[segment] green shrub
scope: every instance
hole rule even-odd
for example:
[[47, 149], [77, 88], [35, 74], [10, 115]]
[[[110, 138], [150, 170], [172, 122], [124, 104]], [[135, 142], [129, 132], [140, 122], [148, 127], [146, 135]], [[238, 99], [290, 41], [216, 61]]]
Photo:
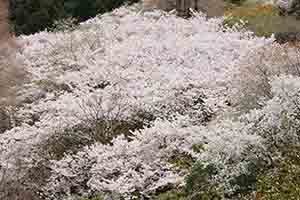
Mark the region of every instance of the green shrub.
[[131, 136], [131, 131], [142, 128], [136, 124], [121, 120], [103, 120], [105, 119], [97, 121], [94, 127], [88, 127], [84, 125], [78, 125], [72, 128], [65, 130], [61, 132], [58, 132], [52, 136], [43, 144], [41, 148], [46, 154], [50, 159], [60, 160], [66, 154], [72, 154], [76, 153], [85, 146], [90, 145], [96, 142], [99, 142], [105, 144], [109, 144], [112, 140], [114, 138], [118, 136], [123, 134], [127, 137]]
[[125, 3], [131, 3], [138, 2], [138, 0], [113, 0], [115, 1], [109, 0], [65, 0], [64, 5], [65, 10], [68, 15], [76, 18], [80, 21], [82, 21], [90, 18], [95, 16], [100, 13], [102, 13], [113, 10], [113, 9], [118, 7], [124, 4]]
[[64, 16], [64, 8], [63, 1], [51, 0], [28, 0], [24, 1], [10, 0], [10, 19], [12, 22], [11, 24], [15, 27], [11, 28], [16, 32], [17, 35], [22, 34], [29, 34], [43, 30], [46, 28], [51, 26], [54, 21]]
[[248, 0], [223, 0], [228, 3], [237, 5], [241, 5], [247, 1]]
[[187, 198], [186, 193], [185, 193], [182, 191], [175, 189], [168, 191], [164, 193], [160, 194], [157, 196], [152, 197], [151, 199], [156, 200], [187, 200]]
[[295, 200], [299, 199], [300, 195], [300, 159], [299, 155], [300, 151], [300, 146], [293, 146], [289, 147], [285, 147], [283, 151], [283, 159], [277, 160], [273, 168], [263, 171], [261, 173], [257, 178], [257, 195], [259, 195], [261, 200], [283, 200], [288, 199]]
[[97, 195], [90, 197], [82, 197], [77, 200], [104, 200], [104, 198], [101, 194], [97, 194]]
[[91, 140], [85, 134], [86, 128], [79, 125], [78, 126], [68, 129], [65, 130], [61, 132], [58, 132], [54, 134], [43, 143], [40, 148], [43, 153], [44, 151], [45, 157], [46, 157], [53, 160], [59, 160], [63, 158], [65, 154], [72, 154], [76, 153], [82, 148], [87, 145], [92, 144]]
[[192, 150], [197, 153], [201, 153], [202, 152], [205, 150], [205, 145], [203, 144], [195, 144], [193, 145], [192, 146]]
[[244, 26], [248, 23], [244, 21], [239, 17], [235, 16], [228, 16], [224, 19], [223, 24], [223, 26], [227, 27], [232, 28], [236, 26], [237, 27], [243, 27], [241, 28], [246, 27]]
[[211, 178], [215, 175], [217, 174], [217, 170], [215, 166], [211, 164], [206, 165], [200, 162], [196, 162], [194, 166], [192, 168], [190, 173], [186, 178], [186, 187], [185, 189], [187, 193], [191, 198], [191, 199], [204, 200], [217, 200], [222, 199], [222, 192], [220, 188], [215, 184], [211, 182]]
[[[10, 24], [14, 27], [10, 28], [18, 35], [23, 34], [30, 34], [41, 31], [45, 29], [52, 29], [57, 27], [57, 22], [64, 19], [68, 19], [70, 17], [75, 18], [80, 22], [88, 19], [102, 13], [110, 11], [126, 3], [133, 3], [138, 1], [136, 0], [70, 0], [61, 1], [53, 0], [9, 0], [10, 4]], [[54, 21], [56, 23], [53, 28]]]
[[51, 28], [52, 33], [53, 32], [58, 32], [62, 31], [64, 32], [68, 31], [72, 31], [76, 29], [77, 27], [77, 22], [78, 20], [72, 17], [65, 17], [67, 18], [63, 18], [55, 21], [54, 22]]
[[127, 120], [123, 120], [111, 118], [111, 119], [103, 117], [104, 118], [95, 119], [88, 123], [88, 122], [74, 126], [74, 127], [59, 131], [46, 140], [41, 146], [41, 151], [45, 153], [48, 158], [56, 160], [60, 160], [66, 154], [72, 154], [76, 153], [85, 146], [90, 145], [97, 142], [104, 144], [110, 144], [113, 139], [118, 136], [123, 135], [129, 140], [132, 135], [132, 131], [143, 129], [146, 126], [150, 126], [150, 122], [154, 120], [154, 116], [149, 113], [141, 111], [137, 111], [136, 113]]
[[192, 166], [194, 164], [195, 160], [190, 154], [175, 152], [174, 151], [174, 155], [169, 158], [168, 162], [174, 165], [174, 167], [178, 168], [182, 170], [189, 170]]
[[10, 118], [9, 112], [7, 111], [6, 107], [2, 106], [0, 106], [0, 133], [4, 133], [5, 131], [10, 129], [12, 128], [12, 124]]
[[111, 143], [112, 139], [120, 135], [123, 135], [129, 139], [131, 135], [132, 137], [131, 131], [137, 130], [143, 128], [143, 124], [130, 122], [130, 121], [121, 120], [113, 119], [109, 120], [103, 119], [99, 119], [96, 123], [94, 127], [91, 127], [90, 133], [92, 138], [96, 141], [105, 144], [107, 144]]
[[235, 188], [234, 192], [230, 195], [233, 197], [237, 197], [246, 196], [256, 190], [256, 184], [258, 171], [258, 167], [259, 163], [256, 161], [251, 161], [253, 162], [249, 162], [245, 167], [245, 171], [247, 172], [238, 175], [238, 176], [232, 178], [229, 182], [232, 188]]

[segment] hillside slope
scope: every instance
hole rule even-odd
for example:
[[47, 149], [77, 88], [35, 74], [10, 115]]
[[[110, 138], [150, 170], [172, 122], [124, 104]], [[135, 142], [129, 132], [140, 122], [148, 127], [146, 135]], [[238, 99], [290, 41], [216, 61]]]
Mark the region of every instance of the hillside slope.
[[[129, 199], [150, 197], [160, 188], [170, 184], [174, 186], [182, 185], [188, 170], [176, 164], [179, 155], [185, 155], [194, 162], [199, 161], [217, 166], [219, 173], [210, 180], [224, 188], [224, 194], [232, 194], [236, 189], [229, 180], [246, 172], [246, 166], [257, 151], [265, 148], [263, 136], [253, 131], [252, 122], [232, 119], [230, 113], [237, 110], [230, 107], [230, 103], [239, 103], [243, 98], [245, 87], [252, 89], [251, 75], [244, 71], [250, 64], [254, 66], [259, 62], [259, 56], [266, 52], [265, 47], [272, 48], [265, 63], [266, 71], [274, 67], [270, 76], [276, 74], [274, 66], [281, 66], [285, 61], [272, 59], [281, 47], [272, 43], [273, 39], [259, 38], [242, 29], [225, 29], [222, 25], [222, 18], [207, 19], [200, 14], [188, 20], [157, 11], [141, 13], [137, 7], [133, 6], [128, 8], [123, 7], [83, 23], [75, 31], [54, 33], [43, 32], [17, 38], [23, 46], [17, 54], [17, 58], [30, 75], [30, 79], [18, 93], [18, 107], [13, 117], [16, 126], [0, 135], [0, 149], [1, 169], [8, 181], [14, 181], [16, 172], [24, 185], [35, 193], [39, 193], [43, 199], [77, 199], [81, 196], [102, 193], [121, 196]], [[198, 152], [194, 147], [200, 145], [202, 150]], [[37, 169], [45, 169], [45, 173]]]

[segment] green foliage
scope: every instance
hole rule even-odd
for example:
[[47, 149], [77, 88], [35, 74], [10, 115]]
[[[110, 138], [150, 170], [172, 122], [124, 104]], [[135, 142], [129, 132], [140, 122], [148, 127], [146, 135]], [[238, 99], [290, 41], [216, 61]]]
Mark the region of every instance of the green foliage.
[[223, 0], [227, 3], [233, 4], [237, 5], [240, 5], [247, 1], [248, 0]]
[[257, 179], [257, 193], [260, 197], [261, 200], [283, 200], [288, 199], [295, 200], [299, 199], [300, 195], [300, 155], [299, 157], [300, 150], [300, 146], [294, 146], [292, 147], [288, 147], [284, 150], [283, 154], [284, 158], [277, 161], [274, 167], [260, 174]]
[[149, 126], [150, 122], [155, 119], [151, 114], [142, 111], [138, 111], [135, 115], [131, 116], [129, 120], [109, 119], [103, 118], [95, 120], [92, 124], [80, 124], [73, 127], [57, 133], [53, 135], [44, 142], [41, 146], [41, 150], [45, 153], [48, 158], [56, 160], [60, 160], [66, 154], [72, 154], [76, 153], [83, 147], [94, 143], [99, 142], [103, 144], [110, 144], [113, 139], [118, 136], [123, 135], [129, 140], [132, 135], [131, 131], [139, 130], [144, 128], [144, 126]]
[[65, 0], [64, 6], [67, 13], [69, 14], [73, 17], [78, 18], [80, 21], [88, 19], [96, 15], [96, 14], [104, 12], [112, 9], [119, 6], [123, 3], [122, 0], [109, 1], [109, 0], [100, 1], [94, 0], [84, 0], [86, 1], [78, 0]]
[[74, 17], [80, 20], [80, 21], [88, 19], [100, 13], [103, 13], [111, 10], [120, 6], [126, 2], [131, 3], [137, 2], [137, 0], [128, 0], [130, 1], [122, 0], [113, 0], [115, 1], [107, 0], [65, 0], [64, 5], [66, 12], [67, 13], [73, 17]]
[[0, 133], [2, 133], [12, 128], [12, 124], [11, 122], [9, 113], [6, 107], [4, 106], [0, 106]]
[[195, 144], [193, 145], [192, 146], [192, 150], [197, 153], [200, 153], [204, 151], [205, 150], [205, 146], [202, 144]]
[[143, 124], [138, 122], [134, 123], [129, 121], [113, 119], [109, 120], [103, 119], [99, 119], [96, 123], [95, 125], [90, 132], [92, 133], [92, 138], [93, 136], [94, 140], [100, 142], [104, 144], [109, 144], [112, 140], [114, 138], [117, 136], [122, 135], [122, 134], [129, 139], [130, 136], [132, 136], [131, 131], [132, 131], [143, 128]]
[[[69, 17], [75, 18], [80, 22], [88, 19], [97, 15], [98, 14], [110, 11], [113, 9], [118, 7], [125, 3], [133, 3], [138, 1], [136, 0], [70, 0], [61, 1], [53, 0], [9, 0], [10, 4], [10, 19], [12, 27], [11, 29], [18, 35], [23, 34], [30, 34], [41, 31], [45, 29], [57, 28], [57, 21], [64, 19], [69, 19]], [[52, 26], [55, 21], [54, 27]]]
[[104, 200], [104, 199], [103, 195], [99, 194], [96, 195], [91, 197], [82, 197], [78, 199], [80, 200]]
[[53, 160], [59, 160], [63, 158], [65, 154], [72, 153], [70, 154], [76, 153], [82, 148], [86, 145], [92, 144], [90, 138], [86, 137], [84, 133], [85, 128], [81, 126], [77, 126], [70, 129], [67, 129], [61, 132], [58, 132], [49, 138], [47, 140], [44, 144], [41, 145], [41, 149], [43, 153], [44, 152], [46, 157]]
[[237, 27], [244, 27], [247, 23], [243, 21], [240, 17], [234, 16], [229, 16], [225, 18], [223, 22], [223, 26], [227, 27], [232, 28], [236, 26]]
[[60, 160], [64, 155], [69, 153], [73, 154], [77, 152], [86, 145], [90, 145], [96, 142], [99, 142], [105, 144], [109, 144], [113, 138], [122, 134], [128, 136], [131, 134], [130, 131], [141, 127], [135, 127], [137, 126], [126, 121], [118, 120], [100, 120], [96, 122], [95, 127], [88, 127], [83, 125], [79, 125], [74, 127], [70, 129], [67, 129], [62, 132], [55, 134], [46, 141], [42, 148], [47, 154], [51, 159]]
[[276, 32], [274, 35], [276, 42], [280, 44], [288, 43], [296, 45], [296, 44], [300, 42], [299, 41], [300, 32]]
[[215, 166], [210, 164], [206, 165], [200, 162], [196, 162], [194, 166], [192, 168], [190, 173], [186, 178], [186, 191], [189, 196], [196, 200], [217, 200], [222, 199], [222, 194], [219, 187], [211, 182], [212, 177], [217, 174], [217, 170]]
[[191, 168], [195, 161], [191, 155], [189, 154], [184, 153], [174, 152], [174, 155], [170, 157], [168, 161], [172, 164], [177, 168], [181, 169], [182, 170], [189, 170]]
[[152, 197], [151, 199], [156, 200], [186, 200], [187, 198], [186, 193], [185, 193], [182, 191], [175, 189], [171, 190], [170, 190], [164, 193], [160, 194], [157, 196]]
[[246, 195], [250, 193], [256, 189], [257, 174], [258, 168], [258, 162], [254, 161], [253, 162], [249, 162], [245, 167], [245, 173], [243, 173], [235, 177], [234, 177], [229, 181], [232, 187], [235, 188], [236, 188], [232, 195], [233, 196], [242, 196]]
[[61, 19], [54, 21], [54, 22], [51, 29], [52, 32], [58, 32], [63, 31], [61, 32], [71, 31], [75, 30], [77, 27], [77, 19], [76, 19], [72, 17], [68, 17], [66, 18]]
[[22, 34], [29, 34], [43, 30], [48, 27], [52, 25], [53, 21], [58, 19], [64, 15], [64, 8], [63, 1], [51, 0], [19, 0], [21, 1], [14, 0], [10, 0], [10, 19], [12, 22], [13, 28], [17, 35]]
[[132, 135], [132, 131], [143, 129], [145, 127], [149, 127], [151, 122], [155, 120], [155, 117], [150, 113], [143, 111], [139, 110], [127, 120], [113, 119], [115, 118], [108, 119], [104, 118], [96, 119], [95, 121], [89, 129], [88, 131], [91, 138], [93, 138], [93, 141], [102, 143], [103, 144], [110, 144], [113, 139], [118, 136], [123, 135], [129, 140]]

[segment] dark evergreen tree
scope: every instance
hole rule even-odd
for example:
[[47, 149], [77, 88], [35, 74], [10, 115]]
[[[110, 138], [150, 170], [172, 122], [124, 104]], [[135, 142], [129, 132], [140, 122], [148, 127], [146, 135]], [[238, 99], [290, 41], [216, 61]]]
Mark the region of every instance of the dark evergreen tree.
[[64, 4], [66, 12], [67, 13], [72, 16], [79, 19], [81, 21], [91, 18], [100, 13], [103, 13], [111, 10], [120, 6], [126, 2], [131, 3], [139, 1], [137, 0], [65, 0], [65, 4]]
[[53, 21], [65, 15], [63, 2], [56, 0], [10, 0], [10, 19], [14, 30], [16, 34], [28, 34], [36, 32], [43, 30], [52, 25]]
[[120, 6], [125, 3], [131, 3], [139, 1], [137, 0], [10, 0], [10, 20], [14, 31], [17, 35], [22, 34], [29, 34], [37, 32], [51, 27], [54, 21], [66, 17], [74, 17], [79, 21], [83, 21], [92, 17], [100, 13], [104, 13]]

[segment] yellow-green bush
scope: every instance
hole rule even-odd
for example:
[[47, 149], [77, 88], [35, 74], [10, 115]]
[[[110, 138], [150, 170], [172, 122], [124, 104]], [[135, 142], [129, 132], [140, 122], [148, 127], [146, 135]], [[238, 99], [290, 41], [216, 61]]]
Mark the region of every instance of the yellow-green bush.
[[179, 169], [182, 170], [189, 170], [191, 168], [195, 161], [193, 157], [191, 155], [177, 152], [175, 152], [174, 155], [169, 158], [169, 163], [173, 164], [174, 167]]
[[263, 173], [257, 177], [257, 181], [256, 185], [257, 189], [257, 196], [259, 196], [260, 200], [287, 200], [285, 199], [294, 200], [298, 200], [300, 196], [300, 155], [299, 157], [300, 150], [300, 146], [296, 147], [287, 147], [284, 153], [283, 151], [284, 157], [282, 160], [276, 162], [275, 165], [276, 165], [273, 169]]
[[82, 197], [78, 200], [104, 200], [103, 196], [99, 194], [91, 197]]
[[187, 200], [187, 197], [185, 193], [176, 189], [174, 189], [169, 191], [168, 191], [157, 196], [152, 196], [153, 200]]
[[277, 32], [294, 31], [300, 31], [299, 27], [300, 23], [296, 19], [292, 17], [281, 16], [279, 9], [269, 4], [256, 4], [246, 3], [240, 6], [236, 6], [229, 9], [225, 12], [225, 19], [223, 24], [230, 27], [237, 23], [240, 23], [240, 19], [246, 23], [246, 27], [257, 35], [260, 36], [264, 36], [269, 37], [273, 33]]

